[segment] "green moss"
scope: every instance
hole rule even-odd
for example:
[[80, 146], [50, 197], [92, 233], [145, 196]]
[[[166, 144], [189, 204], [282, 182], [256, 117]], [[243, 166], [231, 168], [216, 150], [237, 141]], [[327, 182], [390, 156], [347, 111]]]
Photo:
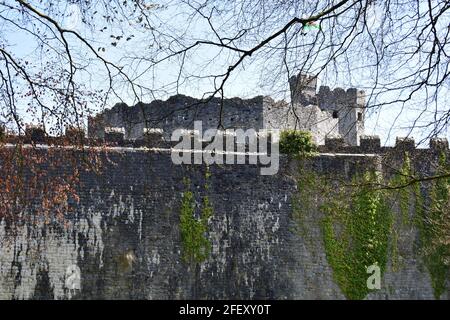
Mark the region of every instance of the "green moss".
[[[207, 237], [208, 227], [208, 222], [213, 214], [213, 208], [207, 195], [203, 195], [200, 211], [197, 217], [195, 210], [196, 209], [194, 193], [190, 191], [190, 180], [185, 178], [184, 182], [186, 189], [182, 196], [181, 204], [180, 223], [180, 230], [183, 249], [183, 258], [185, 262], [191, 264], [200, 263], [204, 261], [208, 258], [211, 248], [211, 244]], [[206, 179], [208, 181], [210, 175], [209, 170], [207, 170]], [[209, 188], [209, 185], [206, 181], [205, 186], [206, 192]]]

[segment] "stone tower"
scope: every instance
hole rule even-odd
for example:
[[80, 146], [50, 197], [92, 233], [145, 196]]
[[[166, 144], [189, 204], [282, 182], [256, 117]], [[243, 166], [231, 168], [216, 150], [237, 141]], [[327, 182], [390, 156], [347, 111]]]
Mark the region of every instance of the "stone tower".
[[345, 90], [341, 88], [336, 88], [333, 90], [326, 86], [321, 86], [318, 93], [316, 93], [317, 81], [317, 77], [309, 75], [298, 74], [298, 76], [294, 76], [290, 78], [291, 101], [295, 107], [301, 109], [311, 105], [317, 105], [321, 112], [329, 112], [330, 123], [337, 120], [338, 132], [347, 144], [352, 145], [359, 145], [360, 136], [364, 134], [365, 95], [364, 91], [351, 88]]
[[296, 76], [292, 76], [289, 80], [290, 89], [291, 93], [291, 101], [295, 104], [297, 104], [305, 106], [310, 104], [317, 105], [316, 93], [317, 81], [317, 77], [310, 75], [304, 74], [300, 74]]

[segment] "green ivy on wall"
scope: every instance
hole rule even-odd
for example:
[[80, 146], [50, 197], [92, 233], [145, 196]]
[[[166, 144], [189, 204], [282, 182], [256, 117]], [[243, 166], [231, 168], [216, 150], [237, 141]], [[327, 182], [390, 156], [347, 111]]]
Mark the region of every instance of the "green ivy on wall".
[[320, 225], [326, 257], [333, 272], [333, 278], [348, 299], [362, 299], [371, 291], [367, 285], [367, 280], [370, 275], [366, 272], [369, 266], [376, 265], [380, 268], [381, 276], [385, 270], [388, 258], [390, 232], [392, 227], [393, 215], [385, 201], [385, 191], [373, 187], [380, 183], [381, 176], [377, 173], [369, 171], [360, 176], [354, 177], [349, 186], [341, 185], [335, 180], [330, 180], [307, 169], [305, 163], [300, 162], [298, 180], [299, 195], [294, 202], [294, 216], [299, 223], [298, 230], [304, 238], [308, 238], [308, 232], [305, 227], [309, 223], [304, 223], [307, 219], [316, 218], [318, 212], [322, 218]]
[[393, 177], [390, 184], [394, 191], [392, 195], [394, 196], [394, 200], [398, 205], [402, 220], [401, 222], [404, 224], [409, 224], [410, 222], [409, 216], [410, 208], [411, 194], [414, 190], [409, 183], [412, 175], [411, 162], [409, 155], [405, 153], [402, 167], [400, 169]]
[[[439, 298], [444, 293], [446, 286], [446, 282], [449, 276], [450, 244], [440, 240], [448, 238], [448, 233], [450, 214], [450, 178], [442, 178], [433, 180], [430, 186], [430, 190], [427, 203], [425, 201], [421, 193], [420, 184], [419, 182], [410, 183], [414, 176], [409, 156], [406, 154], [404, 160], [403, 166], [400, 171], [392, 180], [391, 185], [398, 190], [400, 196], [398, 202], [404, 225], [411, 223], [419, 229], [420, 245], [420, 251], [424, 263], [430, 275], [435, 298]], [[437, 176], [445, 175], [449, 170], [445, 154], [441, 154], [438, 161], [438, 165], [435, 174]], [[410, 209], [413, 209], [414, 215], [413, 220], [409, 216]]]
[[[187, 190], [183, 193], [181, 201], [180, 224], [180, 231], [183, 250], [183, 258], [185, 262], [191, 264], [200, 263], [207, 259], [209, 255], [211, 247], [211, 244], [207, 237], [208, 227], [208, 222], [213, 214], [213, 208], [210, 202], [209, 197], [205, 194], [202, 198], [202, 202], [199, 214], [196, 216], [196, 206], [194, 194], [190, 189], [191, 184], [189, 179], [185, 178], [183, 182]], [[209, 190], [208, 180], [210, 176], [208, 168], [205, 177], [206, 181], [205, 186], [205, 191]]]
[[336, 197], [325, 202], [321, 208], [325, 216], [322, 222], [322, 229], [324, 245], [327, 258], [333, 270], [334, 278], [344, 294], [349, 299], [362, 299], [372, 290], [367, 287], [367, 268], [372, 265], [379, 266], [382, 275], [385, 270], [388, 257], [389, 238], [392, 221], [392, 214], [384, 200], [384, 191], [373, 188], [373, 184], [379, 182], [379, 175], [374, 172], [367, 172], [360, 178], [354, 179], [354, 183], [360, 186], [356, 188], [340, 190]]
[[[424, 262], [430, 274], [435, 297], [439, 298], [445, 290], [449, 275], [450, 245], [448, 241], [448, 232], [450, 216], [450, 179], [437, 179], [432, 183], [427, 204], [422, 195], [420, 183], [416, 181], [409, 156], [406, 152], [401, 168], [387, 182], [382, 180], [381, 175], [373, 171], [368, 171], [361, 175], [353, 178], [347, 186], [306, 169], [305, 163], [300, 160], [299, 172], [297, 180], [299, 193], [294, 202], [294, 217], [298, 222], [297, 230], [305, 240], [308, 239], [307, 220], [316, 219], [317, 212], [322, 216], [321, 227], [324, 246], [327, 259], [333, 271], [333, 278], [348, 299], [363, 299], [371, 291], [367, 286], [367, 266], [376, 265], [380, 267], [381, 275], [385, 272], [389, 257], [393, 271], [399, 271], [398, 254], [398, 240], [402, 225], [419, 228], [421, 251]], [[437, 175], [448, 173], [449, 169], [444, 154], [439, 161]], [[394, 215], [395, 210], [400, 214]]]
[[[420, 239], [424, 263], [430, 273], [432, 285], [433, 286], [435, 298], [439, 299], [444, 292], [446, 287], [446, 282], [449, 277], [450, 245], [448, 238], [450, 214], [450, 178], [441, 178], [433, 181], [430, 192], [429, 198], [430, 202], [427, 208], [418, 216], [417, 223], [420, 234]], [[436, 175], [441, 175], [448, 174], [449, 170], [444, 153], [440, 157]]]
[[415, 226], [418, 216], [422, 216], [424, 201], [421, 192], [419, 182], [413, 182], [414, 180], [415, 173], [411, 165], [411, 160], [408, 153], [405, 152], [402, 165], [389, 181], [389, 189], [387, 202], [388, 200], [396, 210], [397, 209], [400, 215], [396, 215], [391, 232], [392, 233], [391, 238], [391, 262], [393, 271], [399, 271], [401, 268], [400, 254], [398, 250], [399, 234], [403, 229], [401, 228]]

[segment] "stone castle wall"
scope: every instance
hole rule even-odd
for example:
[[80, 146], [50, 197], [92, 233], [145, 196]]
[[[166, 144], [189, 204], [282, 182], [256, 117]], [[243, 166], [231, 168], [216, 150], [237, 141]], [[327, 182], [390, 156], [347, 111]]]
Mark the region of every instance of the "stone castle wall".
[[155, 128], [163, 130], [165, 139], [169, 139], [172, 132], [177, 128], [193, 129], [194, 125], [194, 120], [202, 121], [204, 130], [211, 128], [219, 128], [219, 119], [221, 119], [221, 123], [224, 128], [253, 128], [256, 130], [262, 129], [263, 125], [263, 102], [264, 98], [262, 96], [247, 100], [236, 98], [223, 100], [223, 107], [221, 99], [215, 98], [208, 100], [200, 100], [181, 95], [177, 95], [172, 97], [165, 101], [156, 100], [149, 104], [141, 103], [129, 108], [126, 104], [117, 104], [112, 109], [108, 110], [94, 118], [89, 118], [88, 135], [93, 138], [104, 138], [105, 127], [121, 127], [125, 129], [125, 139], [138, 139], [143, 137], [144, 128]]
[[[98, 150], [105, 163], [101, 173], [83, 172], [78, 187], [80, 201], [67, 219], [67, 225], [27, 223], [13, 231], [4, 220], [0, 224], [0, 299], [7, 299], [197, 299], [343, 299], [343, 295], [333, 279], [332, 272], [324, 252], [318, 214], [312, 212], [305, 222], [308, 233], [307, 238], [296, 231], [297, 222], [294, 216], [293, 202], [298, 194], [296, 178], [299, 163], [282, 155], [279, 174], [271, 176], [260, 176], [258, 165], [214, 165], [210, 167], [209, 189], [204, 189], [206, 167], [202, 165], [173, 165], [169, 149], [154, 150], [136, 147], [133, 141], [121, 141], [113, 146]], [[340, 174], [348, 179], [362, 168], [369, 169], [377, 165], [380, 155], [387, 157], [385, 172], [400, 162], [401, 153], [408, 149], [416, 169], [424, 173], [432, 171], [431, 161], [442, 151], [449, 152], [445, 141], [434, 141], [430, 149], [416, 150], [410, 140], [399, 140], [395, 148], [379, 147], [379, 139], [365, 138], [360, 147], [346, 147], [342, 139], [327, 140], [326, 145], [321, 148], [321, 155], [310, 159], [308, 166], [317, 173]], [[430, 278], [414, 248], [418, 237], [417, 230], [411, 227], [399, 230], [399, 253], [402, 261], [400, 269], [395, 271], [389, 266], [382, 282], [382, 290], [369, 294], [368, 299], [433, 299]], [[192, 268], [183, 261], [179, 224], [182, 193], [186, 191], [184, 178], [189, 178], [198, 206], [203, 195], [208, 195], [215, 212], [209, 223], [207, 236], [213, 246], [208, 260]], [[79, 286], [70, 291], [67, 286], [72, 270], [79, 270]], [[450, 292], [446, 292], [442, 298], [450, 299]]]
[[339, 132], [339, 119], [335, 118], [332, 118], [332, 113], [325, 110], [321, 110], [317, 105], [310, 105], [305, 106], [295, 105], [291, 108], [283, 108], [271, 106], [264, 109], [264, 128], [271, 129], [278, 129], [282, 130], [295, 128], [293, 129], [311, 132], [314, 142], [318, 145], [324, 145], [326, 138], [336, 138], [341, 136]]
[[[320, 109], [322, 113], [329, 113], [328, 121], [324, 120], [318, 123], [323, 123], [322, 127], [331, 127], [333, 120], [337, 120], [338, 124], [336, 132], [340, 134], [349, 145], [359, 145], [360, 136], [364, 134], [365, 93], [364, 91], [351, 88], [345, 90], [341, 88], [336, 88], [332, 90], [327, 86], [321, 86], [317, 93], [317, 77], [299, 74], [290, 78], [291, 99], [294, 105], [302, 106], [315, 105]], [[323, 140], [326, 136], [318, 135]], [[330, 136], [335, 135], [335, 132], [331, 132]]]
[[118, 104], [93, 118], [89, 118], [88, 133], [91, 138], [104, 138], [105, 128], [112, 127], [124, 128], [126, 139], [141, 139], [145, 129], [162, 129], [166, 140], [170, 138], [171, 133], [177, 128], [193, 129], [194, 120], [201, 121], [204, 130], [212, 128], [231, 129], [293, 129], [310, 131], [318, 144], [323, 144], [326, 137], [333, 137], [342, 136], [349, 145], [357, 145], [364, 129], [363, 116], [363, 109], [364, 103], [363, 94], [355, 89], [344, 90], [339, 88], [332, 91], [327, 87], [322, 87], [316, 95], [314, 86], [307, 100], [293, 99], [293, 104], [282, 101], [277, 102], [270, 98], [261, 96], [250, 99], [243, 99], [235, 98], [222, 100], [218, 98], [200, 100], [181, 95], [174, 96], [165, 101], [156, 100], [149, 104], [139, 103], [131, 108], [125, 104]]

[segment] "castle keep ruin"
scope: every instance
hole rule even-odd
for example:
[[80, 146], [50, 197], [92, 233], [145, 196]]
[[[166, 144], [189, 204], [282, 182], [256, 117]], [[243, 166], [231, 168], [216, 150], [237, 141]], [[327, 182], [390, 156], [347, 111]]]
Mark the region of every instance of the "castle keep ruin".
[[327, 86], [321, 86], [318, 93], [316, 93], [317, 81], [316, 77], [309, 76], [301, 75], [291, 77], [290, 82], [291, 96], [291, 100], [295, 108], [295, 112], [301, 115], [300, 119], [299, 128], [301, 130], [311, 131], [320, 145], [327, 137], [332, 138], [338, 136], [342, 137], [349, 145], [354, 146], [359, 145], [360, 138], [364, 133], [365, 92], [354, 88], [350, 88], [346, 90], [339, 88], [332, 90]]
[[[7, 136], [1, 139], [0, 149], [3, 155], [13, 154], [18, 143], [25, 150], [34, 150], [33, 158], [45, 159], [36, 165], [45, 171], [45, 185], [55, 181], [71, 170], [81, 173], [73, 186], [76, 191], [76, 199], [69, 198], [59, 206], [73, 208], [64, 213], [64, 223], [55, 219], [46, 222], [40, 203], [41, 189], [24, 193], [31, 196], [15, 222], [0, 218], [0, 299], [344, 299], [343, 289], [337, 283], [332, 263], [327, 255], [323, 232], [323, 212], [316, 208], [310, 208], [304, 198], [305, 186], [298, 181], [299, 174], [305, 171], [332, 179], [336, 188], [368, 170], [376, 170], [382, 177], [391, 178], [403, 165], [408, 154], [412, 170], [424, 176], [434, 176], [439, 156], [450, 157], [447, 139], [432, 139], [428, 149], [416, 149], [414, 140], [398, 138], [393, 147], [380, 146], [380, 138], [363, 136], [364, 104], [362, 91], [321, 88], [317, 94], [314, 78], [306, 77], [304, 82], [291, 79], [293, 105], [262, 97], [245, 100], [236, 98], [224, 100], [223, 124], [225, 128], [293, 128], [311, 131], [319, 145], [317, 154], [301, 161], [280, 154], [280, 171], [275, 175], [260, 175], [261, 164], [225, 165], [175, 165], [171, 159], [171, 145], [161, 139], [169, 137], [174, 128], [193, 128], [193, 120], [204, 120], [203, 127], [217, 127], [221, 100], [213, 99], [206, 102], [180, 95], [161, 101], [129, 107], [122, 103], [89, 121], [89, 139], [81, 139], [83, 145], [67, 145], [67, 141], [79, 141], [76, 132], [66, 131], [66, 137], [46, 137], [42, 133], [23, 137]], [[435, 295], [431, 273], [427, 270], [418, 247], [421, 233], [414, 221], [417, 213], [413, 205], [393, 205], [394, 221], [408, 220], [406, 224], [394, 223], [397, 254], [388, 256], [380, 290], [371, 290], [366, 299], [434, 299]], [[187, 194], [192, 195], [190, 206], [199, 214], [207, 201], [213, 212], [205, 227], [204, 237], [210, 244], [209, 255], [195, 265], [185, 262], [181, 217]], [[101, 170], [79, 170], [73, 166], [84, 162], [89, 154], [102, 161]], [[25, 192], [37, 176], [26, 166], [22, 170]], [[416, 191], [429, 200], [430, 185], [422, 183]], [[446, 278], [446, 285], [440, 294], [440, 299], [450, 299], [450, 286]], [[322, 192], [314, 192], [311, 199], [318, 202], [327, 195]], [[298, 207], [309, 210], [299, 223]], [[298, 111], [296, 122], [290, 110]]]
[[166, 140], [170, 138], [170, 134], [177, 128], [193, 129], [193, 121], [202, 121], [204, 129], [219, 127], [219, 118], [223, 129], [293, 129], [311, 132], [314, 140], [319, 145], [323, 145], [326, 138], [333, 138], [342, 137], [347, 144], [353, 146], [359, 145], [360, 138], [364, 133], [364, 108], [365, 100], [363, 91], [352, 88], [346, 90], [339, 88], [332, 90], [328, 87], [322, 85], [316, 94], [317, 81], [315, 77], [301, 75], [290, 78], [291, 98], [291, 104], [284, 101], [276, 102], [269, 97], [260, 96], [246, 100], [235, 98], [222, 100], [218, 98], [200, 100], [180, 95], [174, 96], [165, 101], [156, 100], [149, 104], [140, 103], [131, 107], [121, 103], [89, 120], [88, 132], [91, 138], [104, 138], [105, 132], [109, 128], [123, 128], [125, 139], [141, 139], [146, 131], [161, 132]]

